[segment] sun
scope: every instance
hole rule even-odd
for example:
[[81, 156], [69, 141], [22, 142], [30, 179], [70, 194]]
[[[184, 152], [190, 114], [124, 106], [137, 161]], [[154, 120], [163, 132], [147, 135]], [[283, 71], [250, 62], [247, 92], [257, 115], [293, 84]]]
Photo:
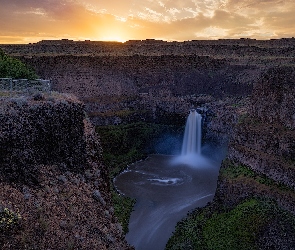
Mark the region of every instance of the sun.
[[127, 39], [124, 39], [122, 36], [114, 34], [115, 35], [110, 35], [102, 36], [100, 39], [100, 40], [105, 41], [114, 41], [123, 43], [127, 41]]
[[125, 25], [124, 27], [124, 23], [120, 22], [121, 23], [110, 24], [107, 26], [101, 26], [97, 29], [96, 38], [97, 39], [103, 41], [113, 41], [122, 42], [122, 43], [127, 41], [129, 36], [128, 35], [129, 32], [127, 31]]

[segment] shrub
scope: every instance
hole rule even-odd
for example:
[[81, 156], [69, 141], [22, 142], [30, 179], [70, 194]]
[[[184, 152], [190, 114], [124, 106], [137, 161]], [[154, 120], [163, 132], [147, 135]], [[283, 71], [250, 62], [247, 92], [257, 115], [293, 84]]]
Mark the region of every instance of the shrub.
[[14, 212], [5, 207], [0, 206], [0, 231], [6, 231], [12, 228], [16, 225], [17, 225], [19, 221], [21, 218], [20, 214], [18, 212]]
[[38, 78], [38, 77], [34, 71], [34, 70], [28, 67], [23, 63], [19, 60], [11, 57], [7, 55], [0, 49], [0, 78], [8, 78], [27, 79], [34, 79]]
[[241, 204], [231, 211], [219, 214], [214, 214], [206, 223], [203, 233], [206, 243], [208, 249], [218, 249], [222, 250], [233, 249], [250, 249], [256, 249], [255, 241], [261, 229], [266, 225], [268, 218], [269, 211], [264, 204], [259, 202], [258, 200], [252, 199]]

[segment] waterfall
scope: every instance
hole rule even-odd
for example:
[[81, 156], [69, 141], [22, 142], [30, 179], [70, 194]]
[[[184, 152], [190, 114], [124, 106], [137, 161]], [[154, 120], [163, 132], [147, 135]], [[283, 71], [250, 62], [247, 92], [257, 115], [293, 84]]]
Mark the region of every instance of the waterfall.
[[201, 154], [202, 126], [202, 116], [193, 109], [192, 109], [187, 119], [184, 134], [182, 147], [181, 154], [175, 157], [171, 163], [172, 165], [183, 164], [200, 169], [209, 166], [209, 160]]
[[193, 109], [192, 109], [187, 119], [186, 124], [184, 135], [182, 148], [181, 155], [183, 156], [195, 154], [200, 155], [201, 153], [201, 133], [202, 127], [201, 129], [202, 116]]

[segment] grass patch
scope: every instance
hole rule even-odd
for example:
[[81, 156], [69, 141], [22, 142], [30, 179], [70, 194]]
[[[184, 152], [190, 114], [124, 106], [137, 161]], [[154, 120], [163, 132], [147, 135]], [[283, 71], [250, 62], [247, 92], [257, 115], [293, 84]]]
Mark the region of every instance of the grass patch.
[[146, 123], [142, 122], [136, 122], [138, 123], [124, 124], [120, 125], [102, 126], [97, 126], [96, 131], [100, 136], [103, 149], [103, 157], [105, 165], [109, 167], [110, 176], [111, 180], [113, 178], [127, 167], [127, 165], [136, 161], [144, 158], [151, 153], [155, 153], [154, 148], [154, 143], [164, 134], [173, 131], [177, 133], [179, 129], [178, 127], [159, 124]]
[[219, 214], [215, 213], [206, 222], [204, 228], [203, 235], [206, 245], [207, 249], [218, 249], [222, 250], [233, 249], [238, 249], [242, 250], [251, 249], [257, 249], [255, 245], [255, 240], [261, 229], [267, 224], [269, 211], [267, 205], [257, 200], [253, 199], [243, 203], [239, 205], [231, 211]]
[[11, 93], [8, 91], [2, 90], [4, 91], [0, 91], [0, 97], [10, 97]]
[[295, 220], [294, 216], [280, 209], [275, 202], [270, 200], [254, 199], [250, 199], [241, 203], [232, 209], [228, 211], [220, 205], [214, 207], [210, 205], [202, 209], [197, 209], [186, 218], [177, 224], [175, 232], [166, 245], [166, 249], [183, 249], [220, 250], [233, 250], [238, 249], [242, 250], [259, 249], [259, 240], [265, 229], [275, 220], [283, 234], [286, 227], [291, 234], [295, 229]]
[[130, 110], [119, 110], [117, 111], [100, 112], [89, 112], [89, 117], [94, 117], [98, 116], [106, 118], [104, 117], [110, 117], [117, 116], [121, 118], [127, 117], [137, 112]]
[[110, 104], [125, 102], [130, 102], [134, 101], [138, 99], [138, 96], [134, 95], [126, 96], [128, 95], [103, 95], [101, 96], [94, 96], [86, 97], [82, 98], [83, 102], [97, 103]]
[[268, 178], [265, 174], [257, 173], [248, 167], [244, 165], [241, 164], [237, 165], [234, 164], [229, 161], [224, 161], [224, 165], [226, 165], [226, 167], [221, 168], [220, 173], [220, 178], [232, 179], [236, 179], [244, 177], [251, 178], [258, 182], [258, 183], [263, 184], [272, 188], [274, 188], [283, 191], [288, 191], [293, 190], [291, 188], [281, 183], [277, 182], [272, 179]]
[[112, 190], [112, 198], [114, 205], [114, 212], [115, 214], [122, 226], [124, 233], [126, 233], [128, 232], [128, 228], [130, 216], [134, 206], [136, 202], [136, 200], [119, 194], [114, 190]]
[[237, 124], [240, 125], [246, 125], [251, 126], [249, 125], [254, 126], [261, 125], [263, 124], [261, 120], [260, 119], [255, 117], [251, 117], [248, 113], [244, 113], [239, 116]]

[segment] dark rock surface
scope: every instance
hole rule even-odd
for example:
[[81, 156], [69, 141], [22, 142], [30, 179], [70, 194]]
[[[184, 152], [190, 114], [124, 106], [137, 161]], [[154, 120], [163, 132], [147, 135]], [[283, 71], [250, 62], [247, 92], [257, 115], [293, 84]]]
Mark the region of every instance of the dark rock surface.
[[70, 96], [64, 96], [63, 99], [53, 98], [46, 101], [42, 100], [38, 101], [29, 97], [17, 97], [10, 99], [5, 99], [1, 102], [0, 121], [0, 160], [1, 168], [6, 170], [12, 175], [22, 169], [22, 177], [31, 175], [34, 172], [29, 172], [34, 165], [41, 164], [64, 164], [72, 169], [76, 169], [83, 168], [86, 163], [86, 143], [84, 135], [84, 129], [83, 120], [85, 116], [84, 111], [84, 105], [74, 97]]
[[235, 127], [229, 149], [229, 158], [249, 166], [253, 169], [266, 175], [275, 180], [291, 187], [295, 189], [295, 167], [294, 163], [295, 155], [294, 147], [295, 147], [294, 115], [295, 111], [294, 100], [295, 100], [294, 67], [281, 67], [272, 69], [263, 75], [255, 87], [251, 101], [246, 113], [241, 117]]
[[[91, 119], [96, 125], [115, 124], [133, 121], [137, 119], [148, 120], [156, 120], [164, 111], [185, 114], [192, 104], [185, 97], [193, 95], [199, 96], [204, 94], [219, 98], [229, 96], [246, 96], [250, 94], [254, 83], [264, 69], [266, 64], [263, 59], [269, 60], [269, 53], [274, 53], [270, 47], [264, 51], [258, 48], [248, 46], [252, 41], [227, 41], [196, 41], [180, 43], [169, 43], [153, 41], [135, 43], [131, 42], [125, 44], [111, 43], [59, 41], [54, 42], [46, 41], [37, 44], [23, 45], [13, 45], [1, 46], [8, 54], [17, 57], [27, 64], [33, 67], [42, 78], [51, 79], [53, 89], [62, 92], [73, 93], [86, 104], [86, 111]], [[270, 45], [276, 48], [275, 53], [282, 50], [280, 43], [274, 43]], [[260, 51], [262, 60], [258, 62], [253, 52]], [[269, 46], [269, 43], [262, 43], [261, 46]], [[280, 60], [291, 60], [287, 57]], [[277, 63], [272, 60], [269, 64]], [[252, 45], [258, 46], [259, 42]]]
[[[42, 78], [52, 78], [53, 89], [74, 93], [85, 102], [87, 112], [92, 121], [99, 125], [123, 123], [135, 120], [156, 121], [160, 119], [168, 121], [169, 116], [174, 120], [184, 115], [189, 108], [203, 108], [206, 130], [205, 137], [209, 140], [225, 143], [229, 142], [228, 158], [235, 164], [246, 166], [258, 174], [262, 174], [275, 183], [276, 188], [270, 185], [262, 184], [251, 178], [244, 177], [219, 179], [216, 197], [217, 201], [231, 207], [248, 198], [255, 197], [266, 197], [276, 200], [279, 206], [294, 214], [295, 200], [294, 196], [295, 180], [295, 136], [294, 132], [295, 124], [294, 39], [283, 39], [278, 41], [215, 41], [204, 43], [200, 42], [183, 44], [133, 44], [123, 48], [119, 44], [90, 46], [94, 50], [86, 50], [88, 45], [82, 44], [84, 49], [67, 44], [68, 50], [62, 51], [58, 45], [39, 44], [35, 46], [42, 54], [32, 52], [35, 45], [7, 47], [5, 49], [35, 68]], [[1, 153], [7, 156], [3, 163], [11, 162], [10, 155], [21, 155], [34, 168], [33, 162], [39, 162], [39, 155], [32, 157], [38, 148], [23, 150], [21, 144], [17, 144], [16, 151], [0, 147]], [[71, 152], [85, 151], [82, 145], [93, 145], [87, 149], [86, 158], [97, 159], [99, 153], [92, 148], [99, 144], [94, 137], [87, 137], [78, 139], [76, 145]], [[89, 196], [98, 204], [93, 195], [99, 200], [98, 193], [92, 193], [98, 190], [97, 186], [102, 185], [107, 191], [105, 172], [102, 167], [100, 172], [101, 182], [94, 182]], [[10, 111], [17, 125], [17, 114], [23, 111], [26, 101], [19, 100], [12, 102]], [[72, 177], [72, 181], [58, 184], [83, 183], [93, 179], [94, 171]], [[284, 241], [273, 225], [265, 230], [263, 237]], [[14, 143], [13, 131], [23, 130], [13, 125], [6, 125]], [[81, 158], [75, 162], [75, 155], [64, 164], [78, 166]], [[72, 105], [82, 117], [80, 104], [76, 103]], [[65, 104], [45, 104], [49, 112], [52, 105], [59, 107]], [[35, 140], [23, 140], [25, 145], [34, 145]], [[54, 193], [61, 193], [62, 186], [52, 188]], [[113, 242], [114, 237], [105, 235], [106, 242]], [[26, 116], [22, 117], [24, 124], [30, 124]], [[107, 194], [98, 189], [105, 201]], [[5, 117], [0, 116], [3, 122], [11, 124]], [[26, 193], [26, 199], [30, 200], [31, 191]], [[260, 244], [268, 246], [268, 242], [262, 240]], [[40, 156], [46, 157], [41, 149]], [[253, 88], [253, 95], [247, 99]], [[59, 120], [70, 126], [66, 120]], [[74, 56], [68, 51], [76, 51]], [[5, 107], [0, 114], [7, 112]], [[61, 143], [63, 137], [58, 134]], [[26, 129], [26, 134], [33, 131]], [[64, 175], [68, 178], [63, 172], [56, 176]], [[36, 111], [41, 112], [37, 105]], [[286, 189], [282, 192], [281, 185]], [[224, 163], [223, 168], [229, 167]]]
[[295, 67], [291, 66], [286, 66], [282, 67], [278, 67], [269, 69], [263, 76], [255, 86], [253, 92], [252, 103], [250, 112], [253, 117], [259, 117], [262, 122], [269, 123], [279, 123], [286, 127], [290, 129], [295, 129]]
[[3, 98], [0, 102], [0, 164], [1, 168], [0, 179], [0, 206], [8, 207], [11, 211], [18, 212], [20, 216], [18, 225], [8, 232], [0, 232], [0, 241], [1, 249], [45, 249], [49, 247], [55, 249], [132, 249], [125, 240], [122, 228], [114, 214], [111, 198], [109, 183], [108, 170], [102, 163], [102, 150], [99, 138], [89, 120], [85, 119], [84, 105], [72, 95], [56, 93], [43, 95], [42, 100], [36, 100], [32, 97]]

